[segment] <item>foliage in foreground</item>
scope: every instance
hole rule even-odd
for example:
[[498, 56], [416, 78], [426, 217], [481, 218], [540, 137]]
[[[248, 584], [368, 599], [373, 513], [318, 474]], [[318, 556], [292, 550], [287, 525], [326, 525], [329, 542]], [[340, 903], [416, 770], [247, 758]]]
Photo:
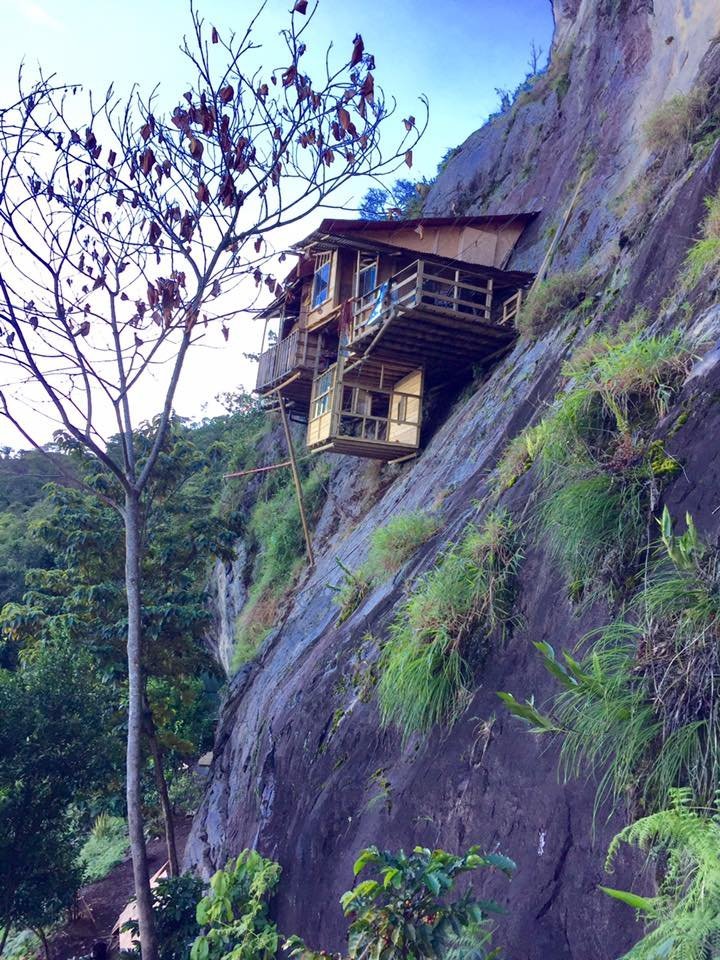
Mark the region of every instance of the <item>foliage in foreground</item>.
[[458, 544], [451, 546], [441, 557], [435, 568], [418, 582], [393, 622], [380, 659], [379, 699], [383, 724], [398, 724], [406, 737], [415, 732], [426, 732], [437, 722], [453, 722], [465, 707], [472, 689], [472, 672], [494, 636], [500, 643], [512, 621], [515, 578], [521, 558], [517, 527], [506, 513], [489, 514], [481, 526], [470, 525]]
[[108, 773], [112, 769], [110, 723], [107, 692], [88, 655], [60, 644], [39, 647], [31, 658], [14, 671], [0, 671], [0, 939], [8, 926], [38, 928], [55, 921], [62, 910], [70, 905], [83, 878], [77, 856], [77, 836], [70, 816], [71, 806], [77, 810], [105, 786]]
[[713, 960], [720, 955], [720, 812], [715, 804], [712, 810], [693, 808], [690, 790], [675, 790], [669, 795], [670, 807], [641, 819], [622, 830], [614, 839], [609, 849], [606, 868], [610, 870], [622, 844], [630, 844], [647, 852], [649, 861], [661, 876], [656, 896], [647, 897], [602, 886], [604, 892], [636, 910], [650, 929], [644, 937], [624, 956], [623, 960]]
[[371, 534], [368, 558], [358, 571], [353, 572], [338, 561], [345, 576], [342, 585], [337, 591], [335, 599], [340, 608], [338, 625], [348, 619], [357, 608], [373, 586], [384, 581], [398, 571], [422, 545], [436, 533], [440, 524], [439, 517], [418, 510], [409, 513], [396, 515], [384, 526], [376, 528]]
[[[479, 868], [498, 869], [510, 878], [516, 867], [512, 860], [499, 854], [483, 855], [478, 847], [471, 847], [465, 855], [458, 856], [439, 850], [416, 847], [411, 854], [382, 851], [373, 846], [362, 851], [354, 866], [355, 876], [370, 866], [376, 877], [358, 883], [340, 899], [346, 917], [351, 921], [348, 933], [348, 960], [370, 957], [377, 959], [437, 960], [450, 956], [473, 957], [477, 960], [487, 960], [498, 955], [489, 949], [493, 931], [487, 914], [503, 912], [494, 901], [478, 901], [469, 886], [457, 899], [450, 899], [458, 878]], [[292, 956], [305, 960], [314, 960], [327, 955], [309, 950], [300, 938], [292, 937], [285, 943]]]
[[550, 673], [560, 682], [561, 688], [542, 713], [531, 700], [520, 704], [509, 694], [501, 695], [511, 711], [530, 723], [536, 732], [560, 732], [563, 739], [561, 755], [567, 775], [578, 775], [583, 768], [600, 777], [596, 804], [609, 797], [615, 804], [624, 799], [647, 810], [663, 809], [677, 786], [688, 786], [699, 803], [709, 803], [720, 786], [720, 698], [715, 684], [720, 671], [720, 554], [701, 540], [689, 516], [685, 534], [674, 534], [669, 513], [665, 510], [661, 524], [661, 542], [645, 581], [630, 602], [624, 616], [583, 639], [584, 655], [579, 661], [565, 653], [559, 662], [548, 643], [536, 644]]
[[210, 891], [197, 905], [196, 918], [203, 931], [194, 941], [190, 954], [191, 960], [273, 960], [279, 947], [279, 935], [276, 925], [269, 920], [268, 909], [269, 901], [279, 881], [281, 869], [278, 864], [262, 857], [255, 851], [244, 850], [235, 861], [230, 861], [224, 870], [217, 871], [210, 881]]
[[[153, 888], [153, 911], [159, 943], [159, 960], [188, 960], [191, 948], [199, 932], [199, 926], [196, 915], [198, 903], [201, 899], [203, 890], [203, 882], [191, 873], [176, 877], [161, 878]], [[136, 940], [140, 930], [136, 919], [126, 925]], [[138, 959], [141, 957], [139, 944], [133, 952]]]

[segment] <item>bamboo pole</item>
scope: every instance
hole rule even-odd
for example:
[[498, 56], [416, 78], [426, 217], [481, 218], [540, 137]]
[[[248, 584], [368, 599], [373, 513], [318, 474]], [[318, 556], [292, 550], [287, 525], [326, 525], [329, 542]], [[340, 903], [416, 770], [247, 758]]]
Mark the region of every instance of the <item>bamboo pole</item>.
[[306, 545], [307, 553], [311, 568], [315, 565], [314, 557], [308, 525], [303, 502], [302, 490], [293, 443], [286, 412], [283, 394], [277, 392], [279, 407], [289, 453], [291, 466]]
[[560, 226], [553, 239], [529, 292], [532, 293], [545, 278], [557, 248], [568, 224], [582, 188], [588, 176], [588, 171], [586, 168], [581, 174], [573, 194], [570, 204], [567, 208]]

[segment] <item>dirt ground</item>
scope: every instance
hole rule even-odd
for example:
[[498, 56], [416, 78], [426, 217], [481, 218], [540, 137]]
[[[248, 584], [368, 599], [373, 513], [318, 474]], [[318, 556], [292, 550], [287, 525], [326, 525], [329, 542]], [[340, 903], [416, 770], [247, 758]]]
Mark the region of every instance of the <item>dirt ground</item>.
[[[79, 917], [55, 933], [50, 942], [51, 960], [67, 960], [88, 955], [94, 942], [98, 940], [109, 941], [111, 932], [119, 915], [133, 895], [132, 865], [129, 857], [116, 867], [102, 880], [82, 888], [79, 897]], [[163, 839], [154, 839], [148, 845], [149, 868], [152, 876], [166, 861], [166, 849]], [[178, 853], [181, 860], [191, 823], [191, 817], [177, 818], [175, 825]]]

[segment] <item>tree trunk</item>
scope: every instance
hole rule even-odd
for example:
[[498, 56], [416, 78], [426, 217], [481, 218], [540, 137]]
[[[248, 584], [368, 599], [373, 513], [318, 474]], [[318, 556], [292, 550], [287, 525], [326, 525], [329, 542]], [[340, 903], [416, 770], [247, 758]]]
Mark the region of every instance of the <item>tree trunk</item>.
[[43, 948], [45, 960], [51, 960], [49, 946], [45, 932], [43, 927], [40, 927], [33, 930], [34, 933], [38, 936], [41, 941]]
[[125, 534], [125, 576], [128, 612], [127, 646], [129, 695], [126, 770], [127, 809], [129, 834], [139, 926], [141, 952], [143, 960], [158, 960], [158, 947], [152, 908], [152, 901], [141, 805], [142, 738], [143, 720], [143, 689], [141, 617], [140, 532], [140, 515], [139, 496], [133, 491], [126, 493], [124, 514]]
[[162, 810], [170, 876], [179, 876], [179, 867], [176, 844], [172, 808], [168, 793], [167, 784], [164, 773], [162, 751], [157, 739], [156, 729], [151, 709], [146, 701], [145, 706], [146, 733], [153, 761], [154, 774]]

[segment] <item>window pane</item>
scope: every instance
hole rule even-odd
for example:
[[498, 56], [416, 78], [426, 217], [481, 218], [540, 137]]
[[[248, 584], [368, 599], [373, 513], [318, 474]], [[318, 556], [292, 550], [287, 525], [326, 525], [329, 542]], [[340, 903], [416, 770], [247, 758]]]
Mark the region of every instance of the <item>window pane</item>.
[[315, 273], [314, 278], [312, 304], [313, 307], [317, 307], [324, 303], [329, 297], [329, 288], [331, 267], [331, 263], [327, 262], [318, 268]]

